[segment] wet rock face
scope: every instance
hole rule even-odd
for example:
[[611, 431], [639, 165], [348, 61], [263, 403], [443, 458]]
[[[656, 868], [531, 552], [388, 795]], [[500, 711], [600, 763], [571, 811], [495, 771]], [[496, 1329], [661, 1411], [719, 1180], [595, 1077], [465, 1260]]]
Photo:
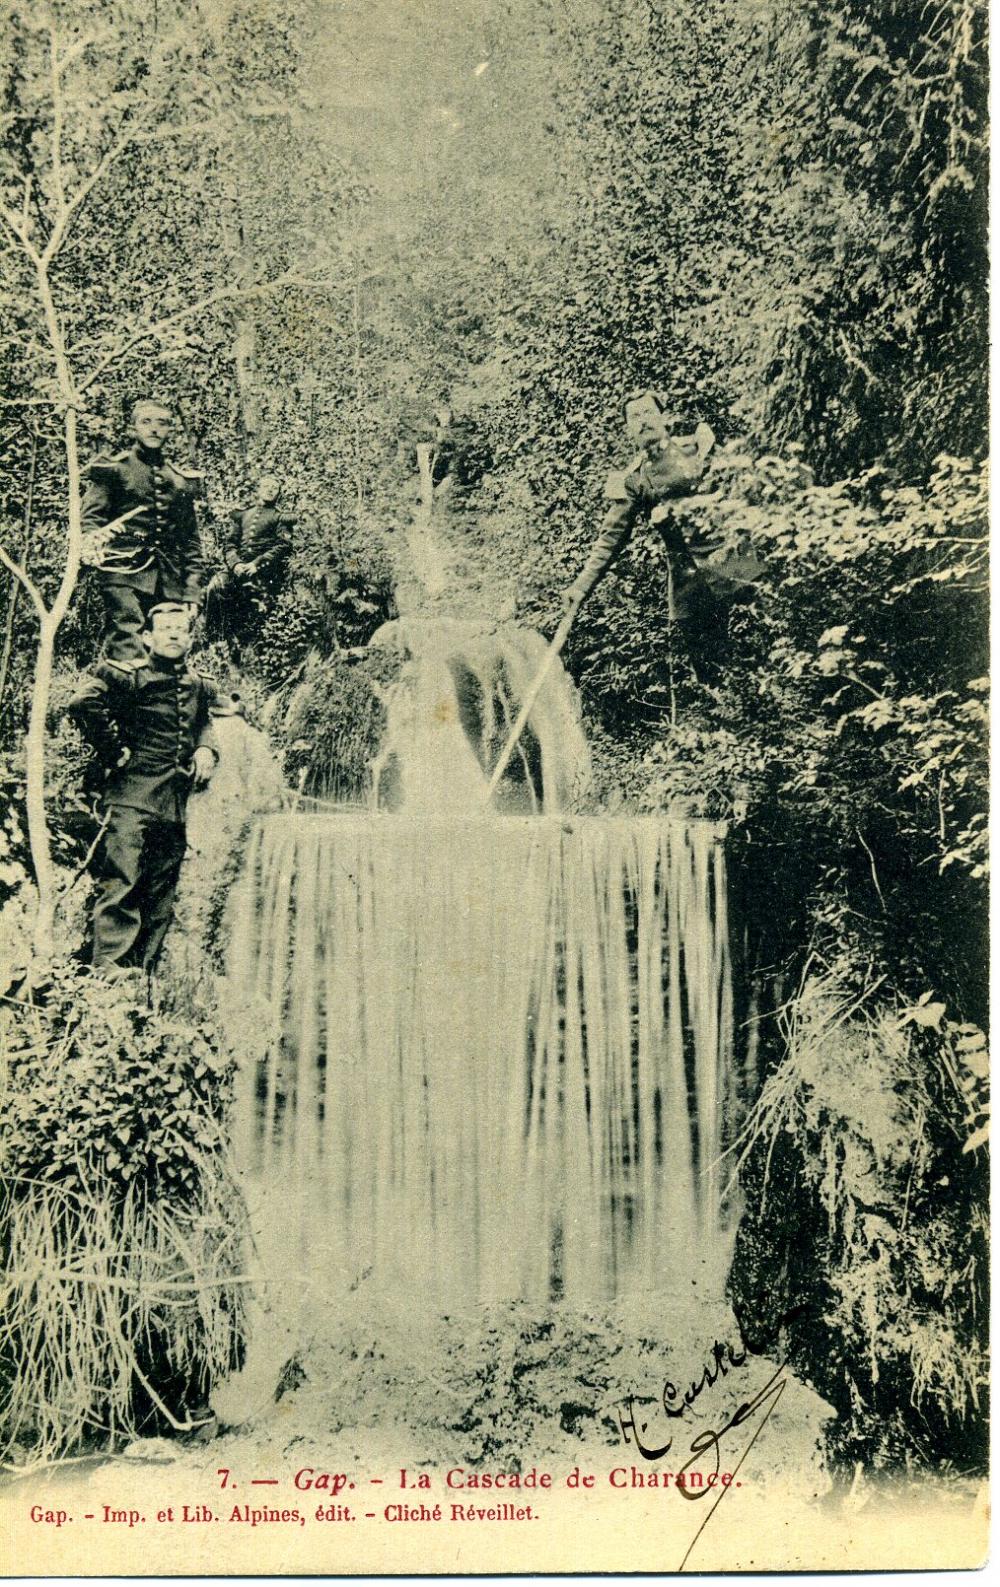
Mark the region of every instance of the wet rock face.
[[[711, 1469], [716, 1459], [705, 1433], [724, 1428], [741, 1405], [758, 1396], [777, 1370], [777, 1359], [752, 1356], [735, 1368], [725, 1348], [726, 1372], [718, 1376], [716, 1343], [741, 1356], [739, 1324], [712, 1284], [669, 1287], [602, 1306], [536, 1305], [522, 1301], [501, 1303], [452, 1316], [425, 1315], [415, 1328], [413, 1310], [372, 1294], [369, 1280], [335, 1300], [309, 1292], [308, 1343], [295, 1348], [296, 1326], [282, 1332], [277, 1314], [288, 1294], [269, 1287], [273, 1310], [253, 1337], [247, 1368], [212, 1402], [229, 1425], [256, 1419], [250, 1435], [262, 1449], [295, 1447], [301, 1465], [328, 1460], [332, 1433], [348, 1447], [355, 1436], [369, 1458], [373, 1449], [386, 1449], [386, 1465], [524, 1471], [535, 1463], [565, 1473], [578, 1463], [597, 1474], [603, 1490], [614, 1467], [630, 1487], [633, 1466], [644, 1479], [681, 1467], [697, 1438], [707, 1451], [701, 1469]], [[788, 1512], [830, 1489], [819, 1445], [833, 1412], [820, 1396], [789, 1373], [765, 1428], [741, 1472], [741, 1479]], [[630, 1413], [630, 1395], [652, 1438], [674, 1443], [662, 1460], [646, 1461], [621, 1425]], [[760, 1413], [720, 1437], [719, 1467], [730, 1471], [761, 1424]], [[661, 1403], [668, 1382], [680, 1397], [698, 1384], [706, 1384], [681, 1418], [666, 1419]], [[667, 1534], [691, 1507], [665, 1491], [662, 1496]]]

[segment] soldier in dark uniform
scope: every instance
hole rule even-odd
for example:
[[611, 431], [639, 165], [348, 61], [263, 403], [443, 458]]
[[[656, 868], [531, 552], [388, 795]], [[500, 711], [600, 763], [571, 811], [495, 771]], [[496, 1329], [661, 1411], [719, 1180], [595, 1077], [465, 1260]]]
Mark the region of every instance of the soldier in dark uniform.
[[281, 507], [282, 487], [278, 478], [268, 474], [259, 481], [256, 506], [233, 511], [223, 553], [225, 567], [211, 579], [206, 595], [206, 621], [210, 628], [241, 638], [249, 623], [261, 616], [274, 601], [282, 585], [291, 551], [291, 537], [294, 521]]
[[191, 642], [191, 614], [185, 603], [161, 603], [146, 615], [142, 634], [144, 661], [104, 659], [67, 707], [108, 770], [104, 796], [107, 824], [98, 857], [98, 887], [93, 920], [93, 966], [102, 970], [111, 967], [153, 969], [172, 916], [174, 898], [186, 844], [185, 821], [189, 791], [207, 782], [219, 757], [209, 717], [215, 702], [215, 686], [191, 673], [185, 661]]
[[142, 399], [132, 409], [133, 448], [112, 458], [98, 457], [88, 465], [89, 484], [83, 502], [84, 560], [95, 566], [107, 609], [108, 629], [105, 652], [114, 661], [144, 660], [145, 654], [139, 636], [150, 607], [165, 601], [183, 602], [195, 607], [200, 599], [203, 559], [194, 503], [203, 477], [195, 470], [181, 468], [166, 459], [162, 450], [172, 427], [171, 411], [155, 400]]
[[670, 505], [685, 498], [692, 502], [716, 440], [708, 424], [699, 424], [690, 436], [669, 435], [661, 398], [650, 389], [626, 397], [624, 411], [629, 437], [642, 449], [622, 475], [611, 475], [606, 492], [613, 498], [585, 567], [562, 596], [563, 612], [574, 615], [625, 548], [636, 524], [643, 519], [659, 527], [667, 553], [669, 616], [685, 634], [696, 669], [706, 639], [717, 640], [720, 624], [730, 604], [744, 592], [757, 570], [751, 559], [721, 564], [711, 556], [718, 549], [706, 534], [685, 535]]

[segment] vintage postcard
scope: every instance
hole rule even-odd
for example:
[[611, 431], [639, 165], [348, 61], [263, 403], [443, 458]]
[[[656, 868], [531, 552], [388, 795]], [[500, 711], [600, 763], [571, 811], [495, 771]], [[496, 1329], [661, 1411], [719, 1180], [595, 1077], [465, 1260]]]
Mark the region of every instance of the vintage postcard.
[[28, 0], [3, 12], [0, 544], [0, 1020], [4, 1294], [0, 1317], [0, 1566], [6, 1575], [659, 1573], [975, 1568], [988, 1554], [986, 255], [986, 5], [975, 0]]

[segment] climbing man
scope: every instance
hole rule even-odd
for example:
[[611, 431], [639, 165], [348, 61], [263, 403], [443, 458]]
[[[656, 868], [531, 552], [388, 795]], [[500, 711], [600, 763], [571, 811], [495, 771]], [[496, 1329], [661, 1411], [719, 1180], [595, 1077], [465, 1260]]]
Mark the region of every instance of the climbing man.
[[146, 656], [139, 636], [151, 607], [165, 601], [182, 602], [195, 610], [200, 599], [203, 559], [194, 501], [201, 488], [202, 474], [167, 461], [163, 449], [174, 425], [170, 409], [158, 400], [143, 397], [131, 407], [133, 446], [112, 458], [98, 456], [88, 466], [89, 481], [82, 507], [83, 559], [94, 567], [103, 593], [107, 617], [106, 656], [115, 661], [143, 661]]
[[210, 718], [215, 702], [215, 687], [190, 671], [185, 660], [191, 645], [191, 610], [187, 603], [164, 602], [152, 607], [142, 620], [143, 660], [102, 659], [67, 708], [106, 769], [104, 831], [97, 858], [97, 891], [93, 917], [92, 963], [98, 970], [153, 969], [169, 925], [186, 844], [186, 806], [191, 789], [206, 785], [219, 758]]
[[704, 474], [716, 438], [708, 425], [700, 422], [691, 435], [672, 435], [661, 396], [649, 389], [630, 394], [622, 403], [628, 437], [641, 450], [623, 474], [610, 476], [606, 493], [612, 497], [600, 534], [581, 573], [562, 594], [563, 613], [573, 617], [625, 547], [637, 522], [643, 519], [659, 527], [667, 553], [669, 617], [684, 633], [694, 668], [699, 672], [706, 640], [715, 639], [726, 609], [749, 579], [735, 580], [708, 558], [714, 547], [702, 538], [686, 537], [671, 505], [685, 498], [691, 501]]
[[292, 547], [291, 539], [294, 520], [282, 507], [282, 483], [275, 475], [264, 475], [258, 483], [256, 504], [250, 508], [234, 510], [230, 516], [230, 525], [223, 551], [224, 567], [210, 581], [206, 595], [206, 619], [209, 629], [241, 639], [249, 623], [264, 614], [273, 604], [283, 583]]

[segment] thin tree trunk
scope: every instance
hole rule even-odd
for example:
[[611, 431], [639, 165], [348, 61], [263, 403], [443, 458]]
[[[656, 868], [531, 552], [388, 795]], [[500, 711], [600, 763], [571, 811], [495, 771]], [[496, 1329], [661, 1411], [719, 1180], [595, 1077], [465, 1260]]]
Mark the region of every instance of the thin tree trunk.
[[51, 953], [56, 896], [56, 885], [45, 802], [45, 764], [47, 733], [47, 716], [51, 692], [56, 627], [50, 613], [40, 624], [26, 745], [26, 810], [29, 845], [38, 894], [37, 914], [34, 929], [34, 949], [44, 959]]
[[240, 394], [241, 418], [244, 435], [247, 440], [253, 438], [259, 430], [259, 404], [256, 386], [256, 328], [249, 316], [245, 314], [237, 318], [234, 346], [234, 354], [238, 386]]
[[62, 398], [66, 405], [64, 420], [64, 444], [67, 468], [68, 510], [66, 559], [58, 590], [49, 610], [39, 613], [39, 636], [26, 745], [26, 810], [30, 853], [39, 895], [33, 945], [36, 955], [43, 961], [51, 955], [53, 925], [56, 903], [56, 874], [51, 855], [51, 842], [45, 799], [47, 727], [56, 636], [68, 610], [79, 578], [82, 543], [81, 481], [77, 427], [77, 397], [45, 263], [38, 262], [38, 285]]
[[[257, 345], [256, 328], [248, 305], [243, 311], [236, 311], [233, 351], [239, 401], [239, 411], [244, 463], [247, 462], [248, 443], [259, 431], [259, 405], [256, 384]], [[252, 278], [252, 261], [248, 258], [242, 217], [237, 199], [225, 199], [221, 207], [221, 218], [226, 249], [236, 263], [237, 280], [241, 286], [249, 285]]]
[[[2, 652], [0, 656], [0, 713], [2, 713], [3, 701], [12, 652], [15, 620], [21, 589], [21, 583], [12, 576], [12, 586], [6, 614]], [[33, 498], [37, 464], [38, 434], [34, 429], [31, 433], [31, 451], [24, 512], [24, 532], [20, 566], [26, 569], [31, 549]]]

